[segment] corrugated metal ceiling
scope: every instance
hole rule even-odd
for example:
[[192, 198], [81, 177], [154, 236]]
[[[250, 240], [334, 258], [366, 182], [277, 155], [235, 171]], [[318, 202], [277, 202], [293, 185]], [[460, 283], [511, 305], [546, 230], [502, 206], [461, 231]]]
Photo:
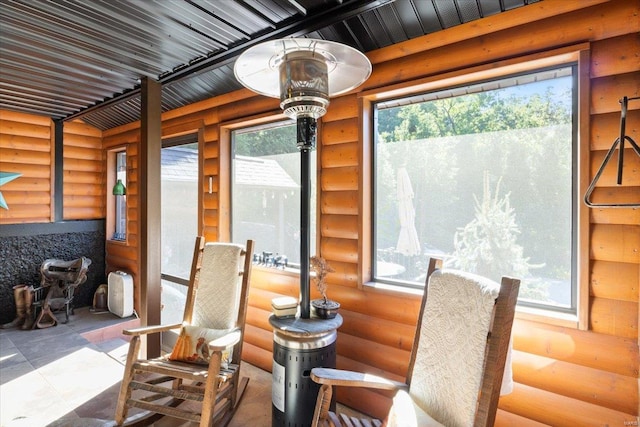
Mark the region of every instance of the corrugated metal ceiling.
[[0, 0], [0, 109], [27, 112], [64, 120], [77, 117], [103, 130], [138, 120], [140, 115], [139, 83], [143, 76], [162, 82], [162, 112], [242, 88], [233, 74], [233, 61], [243, 50], [263, 41], [291, 36], [319, 38], [343, 43], [367, 52], [477, 19], [510, 10], [538, 0], [209, 0]]

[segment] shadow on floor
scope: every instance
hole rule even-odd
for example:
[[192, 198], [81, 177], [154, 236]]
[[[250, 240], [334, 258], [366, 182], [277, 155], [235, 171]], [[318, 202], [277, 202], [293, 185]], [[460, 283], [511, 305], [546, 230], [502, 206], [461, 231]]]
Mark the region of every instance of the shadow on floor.
[[[0, 329], [0, 427], [112, 427], [118, 393], [128, 346], [121, 333], [122, 328], [138, 326], [139, 322], [135, 317], [122, 319], [108, 312], [99, 314], [93, 313], [87, 308], [78, 308], [67, 324], [60, 324], [50, 328], [25, 331], [13, 329]], [[229, 427], [271, 427], [271, 374], [243, 361], [242, 375], [251, 378], [240, 405]], [[194, 425], [182, 421], [165, 419], [152, 427], [185, 427]], [[132, 409], [129, 415], [136, 415], [136, 409]]]

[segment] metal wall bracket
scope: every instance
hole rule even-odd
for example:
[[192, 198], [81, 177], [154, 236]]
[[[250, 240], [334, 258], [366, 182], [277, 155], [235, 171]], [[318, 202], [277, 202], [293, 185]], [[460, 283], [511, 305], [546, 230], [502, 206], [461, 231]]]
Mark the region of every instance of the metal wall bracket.
[[609, 203], [601, 204], [593, 203], [590, 198], [595, 186], [617, 147], [619, 144], [618, 159], [618, 163], [617, 184], [621, 186], [622, 182], [625, 143], [627, 140], [636, 154], [640, 157], [640, 148], [636, 142], [630, 137], [625, 134], [626, 117], [628, 101], [640, 99], [640, 97], [629, 98], [625, 96], [620, 100], [621, 106], [620, 137], [616, 139], [606, 155], [593, 180], [589, 186], [585, 194], [584, 199], [585, 204], [590, 207], [628, 208], [640, 207], [640, 201], [635, 203], [617, 204]]

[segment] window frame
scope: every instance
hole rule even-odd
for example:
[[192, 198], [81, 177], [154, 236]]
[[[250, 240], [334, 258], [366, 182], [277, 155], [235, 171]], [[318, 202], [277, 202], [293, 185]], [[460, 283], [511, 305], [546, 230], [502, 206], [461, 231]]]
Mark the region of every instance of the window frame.
[[107, 155], [106, 200], [106, 239], [110, 242], [120, 244], [127, 244], [128, 238], [128, 211], [127, 202], [125, 198], [125, 234], [124, 239], [114, 239], [114, 235], [116, 228], [117, 215], [116, 214], [116, 196], [112, 195], [113, 188], [117, 181], [117, 174], [118, 156], [124, 153], [125, 157], [125, 173], [127, 177], [123, 183], [126, 189], [128, 186], [128, 151], [126, 145], [108, 150]]
[[[233, 168], [232, 164], [234, 159], [233, 132], [242, 129], [274, 124], [280, 122], [291, 121], [291, 118], [280, 112], [268, 112], [262, 115], [247, 117], [227, 122], [221, 123], [219, 127], [221, 154], [220, 152], [220, 165], [227, 169], [228, 180], [225, 184], [224, 191], [221, 185], [221, 207], [224, 207], [223, 215], [226, 220], [221, 226], [226, 234], [228, 241], [232, 241], [233, 207], [232, 208], [233, 174]], [[315, 247], [311, 247], [311, 253], [317, 252], [319, 248], [320, 235], [319, 230], [320, 216], [318, 199], [320, 190], [319, 185], [320, 162], [319, 164], [321, 144], [318, 137], [315, 149], [317, 165], [316, 166], [316, 222], [315, 227], [311, 232], [316, 234]], [[267, 267], [260, 264], [254, 264], [254, 267], [264, 269], [277, 274], [282, 274], [298, 276], [300, 272], [299, 264], [294, 264], [284, 269], [280, 268]], [[320, 134], [318, 126], [318, 136]], [[291, 144], [295, 144], [294, 140]]]
[[[166, 137], [162, 139], [161, 146], [161, 150], [168, 148], [177, 147], [185, 145], [198, 145], [198, 160], [197, 164], [198, 170], [198, 180], [196, 184], [198, 190], [197, 195], [196, 220], [197, 224], [196, 228], [201, 230], [201, 221], [200, 216], [202, 202], [201, 201], [201, 176], [203, 175], [202, 166], [202, 145], [199, 140], [198, 133], [186, 133], [186, 134], [174, 137]], [[161, 271], [161, 279], [186, 287], [189, 287], [189, 270], [184, 278], [166, 273]], [[161, 166], [161, 184], [162, 182], [162, 164]]]
[[576, 64], [577, 94], [577, 103], [574, 107], [574, 118], [577, 122], [576, 149], [574, 153], [574, 182], [576, 199], [573, 203], [577, 227], [573, 234], [575, 253], [576, 312], [570, 313], [544, 308], [518, 305], [515, 317], [586, 330], [588, 326], [589, 270], [589, 212], [582, 200], [589, 178], [589, 73], [589, 43], [578, 45], [501, 61], [490, 64], [474, 66], [464, 69], [362, 92], [359, 97], [363, 123], [362, 142], [363, 184], [371, 186], [371, 194], [361, 194], [361, 210], [364, 216], [361, 231], [364, 244], [361, 251], [361, 288], [368, 291], [419, 296], [423, 290], [373, 280], [373, 251], [375, 234], [373, 216], [375, 200], [373, 194], [374, 176], [375, 136], [374, 103], [495, 79], [506, 76], [525, 73], [545, 68]]

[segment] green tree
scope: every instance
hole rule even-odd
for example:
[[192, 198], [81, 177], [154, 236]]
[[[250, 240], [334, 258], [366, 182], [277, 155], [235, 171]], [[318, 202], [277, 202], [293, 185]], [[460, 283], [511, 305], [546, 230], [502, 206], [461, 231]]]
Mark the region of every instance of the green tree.
[[[563, 241], [572, 224], [560, 220], [557, 212], [571, 212], [571, 194], [556, 192], [558, 182], [571, 182], [571, 153], [566, 144], [571, 144], [571, 80], [567, 77], [566, 92], [558, 92], [559, 84], [537, 83], [535, 88], [527, 84], [524, 91], [517, 87], [446, 97], [427, 96], [435, 99], [378, 110], [378, 153], [385, 151], [383, 159], [377, 155], [377, 173], [389, 169], [393, 171], [405, 166], [413, 183], [415, 195], [416, 227], [423, 243], [445, 250], [452, 250], [452, 237], [449, 230], [459, 227], [456, 216], [443, 214], [447, 212], [460, 212], [459, 203], [466, 203], [482, 191], [482, 176], [485, 165], [491, 165], [492, 174], [503, 179], [503, 186], [510, 194], [510, 205], [517, 211], [520, 222], [520, 232], [527, 238], [527, 255], [533, 259], [546, 261], [545, 274], [560, 271], [568, 262], [570, 242]], [[391, 175], [379, 181], [377, 204], [388, 206], [384, 211], [393, 212], [395, 180]], [[545, 201], [554, 196], [553, 207]]]
[[[523, 247], [517, 243], [517, 238], [520, 232], [514, 210], [510, 204], [510, 193], [500, 197], [500, 179], [496, 185], [495, 192], [492, 196], [489, 177], [485, 174], [483, 185], [483, 193], [481, 201], [474, 194], [475, 206], [475, 218], [456, 232], [454, 236], [454, 265], [462, 270], [473, 272], [497, 280], [506, 275], [518, 278], [522, 280], [528, 277], [530, 268], [539, 268], [543, 265], [534, 265], [529, 263], [529, 259], [523, 255]], [[548, 292], [545, 285], [523, 287], [520, 293], [520, 297], [531, 298], [538, 300], [548, 300]]]
[[273, 127], [269, 127], [256, 131], [249, 129], [249, 131], [239, 132], [235, 133], [235, 154], [240, 155], [251, 156], [256, 157], [268, 155], [269, 156], [297, 152], [296, 131], [296, 125], [292, 124], [287, 126]]

